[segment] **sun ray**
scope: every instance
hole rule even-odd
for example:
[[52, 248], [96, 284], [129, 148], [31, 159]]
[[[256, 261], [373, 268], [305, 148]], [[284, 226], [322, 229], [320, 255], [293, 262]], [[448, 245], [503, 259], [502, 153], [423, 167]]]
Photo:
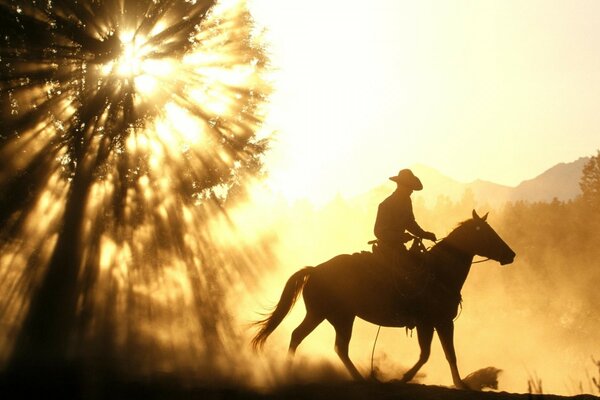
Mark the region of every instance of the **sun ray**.
[[[250, 266], [234, 259], [235, 249], [224, 255], [217, 250], [218, 233], [208, 221], [223, 213], [232, 188], [241, 188], [260, 167], [260, 157], [266, 146], [259, 134], [263, 117], [262, 106], [269, 93], [267, 60], [252, 31], [252, 23], [244, 1], [175, 0], [37, 1], [0, 0], [0, 158], [1, 284], [5, 294], [0, 300], [0, 317], [8, 334], [0, 342], [0, 361], [12, 367], [28, 367], [28, 362], [69, 363], [72, 353], [85, 360], [118, 360], [118, 367], [128, 371], [200, 369], [199, 358], [214, 367], [217, 359], [236, 356], [236, 348], [222, 344], [235, 342], [227, 305], [232, 279]], [[176, 357], [164, 356], [175, 347], [184, 351]]]

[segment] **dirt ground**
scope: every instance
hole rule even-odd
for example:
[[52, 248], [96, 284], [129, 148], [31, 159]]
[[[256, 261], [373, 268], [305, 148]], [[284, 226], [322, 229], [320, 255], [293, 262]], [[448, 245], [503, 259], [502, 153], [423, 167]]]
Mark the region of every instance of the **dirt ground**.
[[440, 399], [459, 400], [537, 400], [570, 399], [587, 400], [600, 399], [590, 395], [581, 395], [570, 397], [551, 395], [516, 394], [504, 392], [484, 392], [457, 390], [450, 388], [417, 384], [367, 382], [349, 382], [319, 383], [283, 386], [262, 392], [241, 387], [233, 383], [213, 385], [183, 383], [175, 379], [167, 377], [143, 380], [104, 379], [100, 382], [93, 379], [78, 379], [76, 375], [47, 377], [17, 376], [8, 376], [6, 374], [0, 377], [0, 399], [21, 398], [46, 398], [50, 396], [62, 399], [166, 399], [170, 400], [185, 399], [220, 400], [224, 399], [257, 400], [303, 399], [320, 400], [342, 399], [359, 400], [391, 399], [404, 400], [436, 400]]

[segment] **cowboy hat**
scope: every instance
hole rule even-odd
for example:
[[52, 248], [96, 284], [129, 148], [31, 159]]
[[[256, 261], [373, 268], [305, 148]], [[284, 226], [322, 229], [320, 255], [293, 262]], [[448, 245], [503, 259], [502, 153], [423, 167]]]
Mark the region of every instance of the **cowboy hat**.
[[419, 191], [423, 189], [423, 186], [420, 180], [413, 173], [410, 169], [403, 169], [399, 171], [397, 176], [390, 177], [389, 179], [395, 182], [399, 185], [409, 188], [416, 191]]

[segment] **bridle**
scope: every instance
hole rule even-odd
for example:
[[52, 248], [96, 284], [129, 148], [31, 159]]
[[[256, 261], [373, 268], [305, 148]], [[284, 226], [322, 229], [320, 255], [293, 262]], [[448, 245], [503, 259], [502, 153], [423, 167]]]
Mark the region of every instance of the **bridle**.
[[[428, 247], [426, 247], [426, 251], [429, 251], [434, 245], [438, 244], [448, 237], [449, 236], [445, 236], [445, 237], [438, 239], [433, 243], [435, 244]], [[471, 264], [476, 264], [481, 263], [492, 260], [494, 260], [489, 257], [486, 257], [486, 258], [476, 261], [472, 261]], [[421, 240], [422, 242], [422, 239], [415, 236], [414, 239], [417, 240]]]

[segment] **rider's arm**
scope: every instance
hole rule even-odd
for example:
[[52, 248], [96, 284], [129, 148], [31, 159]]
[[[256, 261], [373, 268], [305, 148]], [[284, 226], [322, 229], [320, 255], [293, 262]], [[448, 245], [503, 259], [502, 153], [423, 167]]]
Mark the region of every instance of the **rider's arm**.
[[426, 231], [419, 226], [415, 219], [414, 214], [412, 208], [412, 204], [409, 204], [408, 209], [408, 216], [409, 216], [407, 224], [407, 231], [417, 237], [432, 240], [436, 240], [435, 234]]
[[409, 221], [408, 225], [407, 226], [407, 231], [416, 236], [421, 238], [427, 234], [427, 232], [418, 225], [416, 221], [413, 216], [413, 219]]

